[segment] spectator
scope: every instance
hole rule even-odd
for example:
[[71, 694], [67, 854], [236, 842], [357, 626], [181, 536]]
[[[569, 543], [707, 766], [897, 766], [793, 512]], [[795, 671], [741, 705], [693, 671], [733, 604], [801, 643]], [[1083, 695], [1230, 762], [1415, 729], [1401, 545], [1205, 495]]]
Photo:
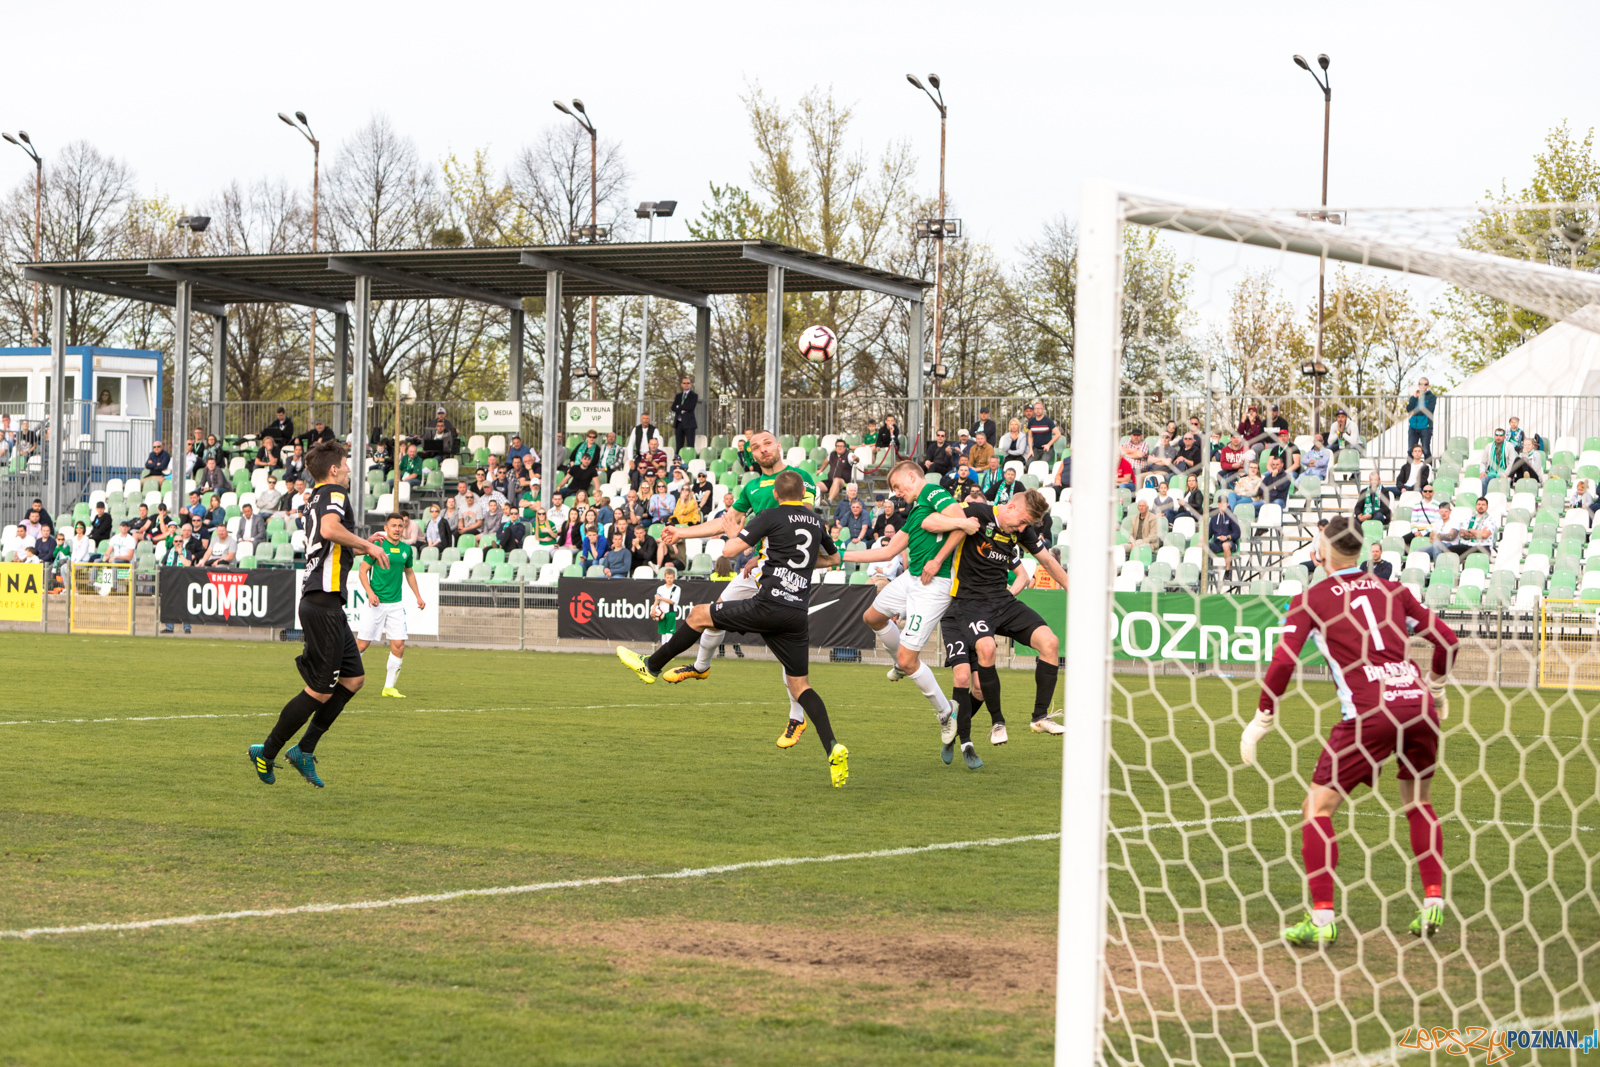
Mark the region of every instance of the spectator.
[[1531, 438], [1524, 438], [1521, 452], [1517, 453], [1507, 474], [1508, 483], [1514, 488], [1518, 480], [1525, 477], [1533, 479], [1542, 486], [1544, 482], [1544, 475], [1539, 469], [1538, 461], [1535, 456], [1535, 440]]
[[1130, 519], [1128, 550], [1143, 546], [1149, 547], [1153, 550], [1160, 547], [1160, 536], [1159, 523], [1155, 514], [1151, 512], [1150, 505], [1146, 499], [1139, 499], [1136, 504], [1136, 514]]
[[1568, 495], [1566, 503], [1569, 508], [1595, 511], [1596, 499], [1596, 494], [1587, 479], [1578, 479], [1575, 483], [1573, 489]]
[[1182, 473], [1196, 469], [1203, 469], [1202, 438], [1200, 433], [1191, 430], [1184, 433], [1176, 455], [1172, 460], [1172, 467], [1175, 472]]
[[74, 563], [86, 563], [98, 561], [101, 557], [96, 550], [97, 542], [82, 522], [77, 522], [74, 526], [70, 549], [70, 561]]
[[[983, 405], [979, 408], [978, 417], [970, 427], [970, 432], [975, 444], [980, 434], [986, 442], [992, 446], [998, 439], [996, 424], [987, 405]], [[978, 464], [973, 464], [976, 469]]]
[[947, 473], [941, 478], [940, 483], [943, 487], [959, 500], [964, 500], [969, 491], [979, 489], [965, 458], [961, 458], [957, 462], [955, 469]]
[[297, 478], [292, 482], [294, 491], [290, 498], [289, 511], [295, 515], [298, 523], [298, 517], [302, 512], [309, 498], [310, 492], [304, 478]]
[[294, 429], [292, 420], [287, 416], [284, 408], [280, 406], [276, 409], [275, 417], [261, 432], [261, 438], [271, 437], [278, 442], [288, 443], [294, 439]]
[[141, 491], [161, 490], [170, 464], [171, 456], [165, 451], [161, 441], [157, 440], [152, 443], [152, 448], [146, 459], [140, 481]]
[[603, 568], [603, 576], [607, 578], [625, 578], [631, 576], [633, 556], [624, 542], [624, 537], [622, 531], [617, 531], [611, 536], [609, 549], [596, 564]]
[[225, 525], [214, 529], [211, 535], [210, 541], [201, 560], [201, 566], [224, 568], [232, 568], [235, 564], [237, 553], [237, 539], [231, 536]]
[[0, 461], [5, 461], [11, 458], [16, 446], [16, 433], [11, 424], [11, 416], [7, 414], [0, 414]]
[[1231, 575], [1231, 558], [1242, 540], [1242, 530], [1239, 522], [1227, 502], [1218, 499], [1213, 514], [1207, 525], [1208, 548], [1211, 554], [1223, 556], [1225, 577]]
[[658, 546], [655, 539], [649, 535], [647, 527], [641, 523], [630, 527], [630, 545], [633, 569], [649, 566], [656, 560]]
[[502, 524], [497, 535], [497, 540], [501, 549], [508, 553], [522, 548], [527, 538], [528, 528], [518, 512], [508, 512], [504, 514]]
[[[876, 561], [868, 564], [866, 570], [868, 582], [880, 590], [906, 569], [906, 553], [904, 549], [900, 554], [883, 561]], [[895, 534], [895, 528], [891, 525], [885, 528], [881, 535], [875, 538], [869, 548], [878, 548], [887, 547]]]
[[1181, 509], [1179, 501], [1173, 497], [1169, 490], [1170, 482], [1159, 482], [1155, 490], [1156, 496], [1149, 501], [1150, 510], [1168, 520], [1169, 524], [1181, 514]]
[[1264, 424], [1261, 419], [1258, 405], [1250, 403], [1236, 430], [1237, 435], [1243, 442], [1245, 447], [1256, 453], [1258, 461], [1260, 451], [1266, 447], [1269, 442], [1264, 435]]
[[958, 456], [956, 448], [948, 442], [946, 432], [942, 429], [935, 432], [935, 439], [926, 445], [923, 462], [924, 470], [942, 477], [954, 469]]
[[833, 520], [836, 525], [843, 522], [844, 516], [849, 512], [851, 504], [859, 499], [859, 490], [857, 485], [852, 482], [845, 488], [845, 497], [834, 505], [833, 512]]
[[1168, 481], [1177, 471], [1173, 464], [1180, 454], [1180, 447], [1164, 430], [1162, 436], [1148, 452], [1148, 469], [1151, 474]]
[[261, 445], [256, 452], [253, 464], [256, 468], [269, 470], [276, 467], [281, 466], [281, 450], [275, 439], [270, 436], [263, 436]]
[[123, 520], [119, 525], [118, 533], [110, 541], [107, 561], [115, 563], [127, 563], [133, 560], [137, 544], [136, 540], [131, 533], [129, 521]]
[[[1132, 493], [1137, 487], [1135, 483], [1136, 477], [1133, 465], [1126, 456], [1122, 454], [1119, 450], [1115, 475], [1115, 482], [1118, 489], [1125, 489]], [[1008, 468], [1009, 473], [1016, 468]]]
[[[1385, 488], [1377, 471], [1373, 471], [1370, 475], [1368, 485], [1357, 500], [1354, 510], [1355, 518], [1359, 521], [1374, 519], [1387, 525], [1391, 521], [1392, 513], [1386, 498]], [[1431, 496], [1424, 495], [1431, 501]]]
[[[524, 444], [520, 434], [512, 434], [506, 455], [507, 462], [520, 458], [523, 462], [524, 466], [528, 467], [529, 463], [537, 459], [533, 449]], [[596, 431], [590, 430], [587, 435], [587, 441], [598, 461], [598, 447], [594, 445]], [[580, 451], [584, 448], [580, 444]]]
[[1525, 438], [1525, 433], [1520, 427], [1520, 418], [1513, 416], [1508, 419], [1507, 430], [1507, 440], [1514, 452], [1520, 452]]
[[1289, 424], [1282, 414], [1278, 405], [1274, 403], [1270, 405], [1265, 429], [1270, 432], [1277, 438], [1288, 434], [1290, 429]]
[[1445, 515], [1450, 509], [1449, 501], [1435, 501], [1435, 491], [1433, 486], [1429, 485], [1420, 490], [1421, 499], [1412, 509], [1410, 531], [1402, 536], [1407, 548], [1411, 549], [1414, 540], [1421, 538], [1427, 543], [1431, 543], [1436, 532], [1442, 528]]
[[209, 512], [205, 505], [201, 500], [199, 492], [195, 490], [191, 490], [188, 495], [189, 499], [185, 510], [197, 527], [207, 520]]
[[1326, 446], [1323, 433], [1313, 434], [1313, 445], [1304, 455], [1301, 460], [1301, 473], [1314, 475], [1326, 481], [1331, 470], [1333, 454]]
[[186, 465], [189, 476], [197, 476], [204, 467], [205, 455], [205, 437], [201, 427], [197, 426], [192, 428], [192, 436], [187, 449], [188, 459]]
[[36, 453], [38, 449], [39, 439], [38, 434], [30, 428], [29, 420], [23, 417], [19, 422], [14, 451], [17, 456], [28, 457]]
[[1186, 476], [1186, 481], [1183, 494], [1179, 502], [1180, 514], [1186, 514], [1195, 520], [1197, 526], [1205, 520], [1206, 512], [1205, 493], [1200, 484], [1198, 475], [1191, 473]]
[[601, 447], [598, 462], [598, 466], [608, 479], [615, 471], [625, 469], [628, 463], [625, 444], [619, 440], [614, 432], [609, 432], [606, 436], [606, 441]]
[[827, 487], [827, 497], [830, 503], [836, 501], [840, 492], [854, 487], [854, 459], [844, 438], [840, 438], [835, 441], [833, 453], [828, 456], [824, 476]]
[[1414, 446], [1421, 447], [1423, 457], [1432, 456], [1431, 441], [1437, 398], [1429, 386], [1428, 378], [1420, 378], [1405, 409], [1408, 417], [1408, 453], [1412, 451]]
[[453, 532], [439, 505], [433, 504], [428, 508], [426, 521], [422, 531], [422, 539], [427, 547], [433, 547], [441, 551], [454, 545]]
[[1217, 455], [1220, 468], [1220, 476], [1223, 486], [1230, 488], [1246, 469], [1246, 465], [1252, 455], [1251, 451], [1244, 445], [1241, 434], [1235, 431]]
[[844, 542], [862, 541], [865, 535], [870, 532], [870, 518], [865, 509], [861, 500], [857, 499], [850, 503], [848, 511], [835, 525], [835, 541], [842, 537]]
[[1298, 449], [1290, 439], [1288, 430], [1278, 430], [1278, 441], [1266, 449], [1262, 458], [1270, 464], [1270, 460], [1275, 457], [1281, 460], [1285, 472], [1292, 482], [1301, 474], [1301, 455]]
[[978, 430], [973, 436], [973, 443], [968, 458], [970, 467], [976, 472], [981, 472], [988, 469], [990, 459], [996, 455], [996, 451], [991, 443], [993, 439], [989, 437], [986, 431]]
[[651, 522], [665, 522], [674, 509], [676, 502], [664, 485], [658, 483], [648, 501], [648, 514]]
[[112, 533], [112, 519], [110, 514], [106, 509], [104, 500], [97, 502], [95, 506], [95, 514], [90, 527], [89, 535], [97, 546], [101, 541], [109, 540]]
[[267, 539], [266, 519], [264, 515], [257, 512], [250, 503], [245, 503], [240, 506], [241, 511], [237, 531], [237, 538], [243, 542], [259, 543]]
[[958, 458], [968, 458], [970, 463], [970, 454], [974, 443], [969, 431], [964, 427], [957, 429], [957, 436], [954, 443]]
[[1057, 423], [1046, 415], [1045, 406], [1041, 399], [1036, 399], [1026, 425], [1029, 438], [1029, 455], [1031, 460], [1040, 460], [1046, 457], [1057, 441], [1061, 439], [1061, 431]]
[[1391, 563], [1382, 559], [1382, 547], [1380, 542], [1374, 541], [1370, 544], [1369, 559], [1361, 564], [1362, 571], [1384, 580], [1392, 580], [1393, 568]]
[[1058, 461], [1051, 473], [1051, 483], [1057, 490], [1070, 488], [1072, 483], [1072, 457], [1064, 454]]
[[433, 427], [424, 432], [422, 450], [428, 456], [442, 458], [454, 457], [460, 452], [459, 439], [449, 421], [440, 409], [436, 414]]
[[224, 493], [232, 490], [232, 483], [226, 472], [219, 467], [218, 462], [215, 458], [208, 458], [204, 461], [205, 466], [198, 482], [200, 489], [204, 492]]
[[692, 378], [685, 376], [680, 379], [680, 391], [674, 397], [670, 405], [675, 442], [675, 454], [680, 453], [684, 447], [692, 447], [695, 443], [698, 426], [697, 419], [697, 410], [700, 398], [693, 388]]
[[557, 491], [564, 496], [571, 496], [581, 492], [587, 492], [595, 483], [600, 474], [599, 469], [595, 466], [596, 458], [593, 453], [585, 453], [575, 465], [569, 465], [557, 487]]
[[1497, 524], [1488, 511], [1488, 500], [1481, 495], [1476, 501], [1474, 511], [1460, 527], [1460, 538], [1458, 543], [1451, 546], [1451, 550], [1462, 556], [1477, 552], [1492, 556]]
[[639, 422], [630, 432], [626, 448], [627, 464], [630, 475], [630, 484], [637, 489], [642, 477], [638, 467], [640, 459], [650, 452], [652, 439], [657, 434], [651, 423], [651, 418], [648, 412], [642, 412], [639, 416]]
[[491, 497], [484, 502], [485, 511], [478, 532], [480, 538], [497, 539], [505, 520], [505, 514], [498, 499]]
[[1227, 494], [1227, 503], [1230, 511], [1236, 510], [1240, 503], [1259, 504], [1263, 498], [1263, 482], [1258, 461], [1250, 460], [1247, 464], [1246, 472], [1237, 479]]
[[687, 486], [675, 493], [675, 506], [666, 523], [672, 525], [688, 526], [699, 525], [704, 519], [704, 515], [694, 492]]
[[702, 514], [709, 515], [715, 494], [715, 486], [710, 481], [707, 471], [699, 471], [696, 476], [696, 480], [691, 492], [696, 504]]
[[905, 439], [898, 425], [896, 416], [890, 414], [885, 417], [874, 438], [863, 440], [879, 449], [891, 449], [893, 457], [897, 459], [905, 455], [906, 447]]
[[[284, 463], [283, 482], [286, 487], [300, 481], [306, 480], [307, 476], [304, 448], [300, 443], [296, 443]], [[269, 471], [269, 480], [273, 477]]]
[[141, 503], [137, 509], [137, 514], [130, 524], [130, 531], [136, 540], [148, 538], [150, 531], [151, 522], [148, 512], [148, 506]]
[[1396, 496], [1410, 489], [1420, 490], [1424, 486], [1431, 483], [1431, 469], [1424, 460], [1425, 446], [1421, 444], [1411, 445], [1410, 453], [1411, 458], [1399, 468], [1394, 490]]
[[415, 443], [408, 443], [405, 448], [397, 475], [400, 480], [410, 485], [414, 490], [421, 487], [425, 474], [422, 458], [419, 454], [418, 447]]
[[1014, 461], [1026, 463], [1028, 459], [1029, 445], [1029, 438], [1023, 430], [1019, 419], [1010, 419], [1006, 433], [1002, 435], [997, 443], [996, 449], [1001, 458], [1002, 465]]
[[214, 528], [226, 525], [228, 516], [226, 509], [221, 503], [220, 495], [213, 493], [210, 498], [206, 521], [208, 525]]
[[1482, 476], [1480, 482], [1480, 494], [1487, 494], [1490, 482], [1505, 475], [1516, 457], [1515, 446], [1508, 443], [1506, 430], [1498, 427], [1494, 432], [1493, 442], [1485, 449]]
[[[1453, 549], [1460, 544], [1464, 521], [1456, 515], [1450, 501], [1439, 502], [1437, 522], [1429, 532], [1429, 542], [1420, 549], [1428, 554], [1431, 560], [1436, 560], [1441, 552]], [[1412, 519], [1414, 532], [1418, 523], [1418, 512], [1414, 509]], [[1416, 540], [1407, 543], [1409, 548], [1416, 548]]]
[[1142, 487], [1144, 474], [1149, 462], [1149, 452], [1142, 429], [1136, 427], [1129, 431], [1128, 440], [1121, 445], [1119, 451], [1120, 456], [1127, 464], [1131, 472], [1130, 484]]
[[[309, 431], [299, 440], [303, 448], [309, 448], [325, 441], [334, 440], [336, 436], [320, 417], [313, 423], [313, 428]], [[274, 439], [278, 442], [281, 448], [290, 448], [295, 441], [293, 437], [280, 437], [274, 434]]]
[[472, 534], [476, 536], [481, 530], [483, 523], [483, 517], [487, 512], [487, 508], [480, 505], [478, 496], [469, 489], [456, 509], [455, 527], [460, 534]]
[[655, 479], [667, 476], [671, 469], [670, 458], [662, 447], [660, 438], [656, 437], [651, 440], [649, 448], [635, 459], [635, 471], [642, 485]]
[[990, 454], [986, 467], [977, 471], [976, 478], [979, 488], [989, 502], [994, 503], [1001, 486], [1005, 479], [1004, 474], [1000, 466], [1000, 456], [996, 454]]
[[1293, 482], [1280, 457], [1273, 456], [1268, 459], [1269, 471], [1262, 481], [1263, 492], [1267, 501], [1282, 506], [1286, 504]]
[[1344, 449], [1353, 449], [1360, 455], [1364, 445], [1357, 425], [1344, 409], [1340, 409], [1336, 414], [1333, 424], [1329, 432], [1329, 446], [1331, 451], [1335, 453]]

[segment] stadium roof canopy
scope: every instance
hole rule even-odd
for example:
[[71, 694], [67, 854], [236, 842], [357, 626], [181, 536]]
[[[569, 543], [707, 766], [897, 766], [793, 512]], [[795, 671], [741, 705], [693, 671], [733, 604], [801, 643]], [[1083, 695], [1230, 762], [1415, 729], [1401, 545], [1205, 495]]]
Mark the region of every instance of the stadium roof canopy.
[[[524, 298], [646, 296], [682, 302], [697, 308], [695, 389], [703, 399], [709, 390], [709, 296], [765, 293], [768, 301], [765, 390], [766, 423], [776, 431], [782, 371], [782, 294], [827, 291], [871, 291], [908, 301], [911, 368], [922, 369], [922, 304], [925, 281], [762, 240], [734, 240], [349, 251], [31, 263], [22, 264], [24, 279], [64, 290], [77, 289], [178, 308], [175, 365], [188, 369], [192, 314], [208, 314], [216, 319], [211, 398], [213, 411], [221, 412], [227, 304], [282, 303], [331, 312], [336, 316], [336, 394], [345, 395], [346, 373], [352, 373], [352, 428], [357, 440], [365, 440], [371, 301], [407, 299], [465, 299], [510, 311], [510, 399], [522, 398]], [[561, 326], [557, 302], [546, 302], [544, 382], [554, 381]], [[174, 424], [165, 431], [173, 442], [186, 439], [187, 372], [174, 375]], [[57, 314], [52, 324], [54, 398], [62, 395], [66, 337], [64, 315]], [[558, 396], [545, 390], [543, 455], [555, 452]], [[920, 426], [923, 373], [911, 373], [908, 384], [910, 424]], [[54, 499], [61, 450], [53, 450], [49, 477]]]

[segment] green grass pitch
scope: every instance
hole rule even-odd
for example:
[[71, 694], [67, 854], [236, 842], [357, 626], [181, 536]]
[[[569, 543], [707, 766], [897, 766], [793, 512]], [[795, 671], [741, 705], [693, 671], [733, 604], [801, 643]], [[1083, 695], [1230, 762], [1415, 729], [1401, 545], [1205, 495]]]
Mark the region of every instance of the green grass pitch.
[[[773, 745], [785, 714], [775, 664], [719, 660], [708, 682], [645, 687], [608, 657], [413, 649], [401, 680], [404, 702], [360, 694], [320, 747], [327, 790], [311, 790], [287, 767], [272, 788], [257, 783], [244, 756], [294, 689], [293, 646], [4, 634], [0, 763], [0, 930], [343, 902], [1051, 832], [1059, 828], [1059, 741], [1026, 732], [1030, 676], [1004, 673], [1013, 739], [975, 772], [941, 764], [933, 716], [919, 695], [869, 667], [816, 664], [813, 677], [851, 754], [851, 784], [832, 791], [815, 737], [784, 753]], [[0, 1064], [104, 1063], [389, 1064], [1045, 1063], [1051, 1058], [1057, 846], [1041, 842], [376, 909], [247, 919], [115, 933], [0, 940]], [[1595, 985], [1589, 947], [1600, 941], [1593, 884], [1600, 829], [1589, 704], [1476, 690], [1458, 694], [1435, 804], [1444, 815], [1456, 926], [1442, 949], [1388, 946], [1415, 882], [1403, 820], [1380, 817], [1394, 801], [1393, 768], [1340, 826], [1346, 941], [1311, 961], [1272, 941], [1303, 901], [1296, 816], [1259, 817], [1296, 808], [1332, 706], [1329, 686], [1304, 685], [1251, 770], [1236, 766], [1238, 730], [1254, 703], [1253, 683], [1116, 676], [1109, 1055], [1144, 1062], [1323, 1063], [1323, 1050], [1386, 1047], [1418, 1012], [1476, 996], [1497, 1012], [1563, 1005]], [[1175, 986], [1130, 977], [1159, 947]]]

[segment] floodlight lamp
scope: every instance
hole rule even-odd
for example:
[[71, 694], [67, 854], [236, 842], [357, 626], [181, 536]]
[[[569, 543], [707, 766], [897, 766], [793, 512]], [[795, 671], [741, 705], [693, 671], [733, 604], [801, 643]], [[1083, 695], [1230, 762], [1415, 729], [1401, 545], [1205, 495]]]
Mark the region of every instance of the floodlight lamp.
[[283, 112], [279, 112], [278, 115], [281, 121], [293, 127], [295, 126], [295, 122], [290, 116]]
[[921, 81], [913, 74], [908, 73], [906, 76], [907, 80], [914, 86], [920, 90], [924, 90], [924, 87]]
[[561, 100], [552, 100], [553, 104], [556, 109], [566, 114], [571, 115], [572, 113], [566, 105]]
[[1319, 54], [1318, 59], [1318, 64], [1323, 71], [1327, 71], [1330, 64], [1330, 57], [1326, 54]]
[[937, 74], [930, 73], [928, 76], [928, 83], [936, 90], [940, 90], [940, 80]]
[[5, 140], [20, 147], [20, 142], [10, 132], [6, 132], [1, 135]]
[[654, 213], [657, 206], [655, 202], [641, 202], [636, 209], [636, 217], [641, 219], [646, 218], [650, 218]]
[[31, 141], [26, 131], [19, 131], [18, 135], [24, 143], [31, 145]]
[[655, 207], [655, 213], [657, 217], [662, 218], [671, 217], [673, 214], [677, 205], [677, 201], [673, 200], [665, 200], [656, 202]]
[[295, 111], [295, 116], [301, 123], [306, 125], [309, 129], [309, 123], [304, 111]]
[[580, 113], [586, 114], [586, 109], [580, 98], [573, 98], [572, 103], [573, 107]]
[[1310, 66], [1303, 56], [1296, 54], [1293, 58], [1294, 63], [1301, 68], [1310, 71]]
[[207, 228], [211, 220], [208, 216], [185, 216], [178, 217], [177, 223], [179, 227], [185, 228], [195, 233], [203, 233]]

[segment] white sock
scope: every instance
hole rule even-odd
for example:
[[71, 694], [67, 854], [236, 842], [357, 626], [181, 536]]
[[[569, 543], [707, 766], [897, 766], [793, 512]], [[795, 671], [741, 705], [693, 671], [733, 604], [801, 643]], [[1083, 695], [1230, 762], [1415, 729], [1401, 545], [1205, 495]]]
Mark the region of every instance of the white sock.
[[1312, 920], [1314, 925], [1320, 927], [1328, 925], [1334, 922], [1335, 917], [1335, 913], [1333, 909], [1317, 909], [1312, 912]]
[[908, 676], [941, 716], [949, 715], [951, 707], [932, 671], [926, 663], [921, 663], [916, 671]]
[[789, 717], [793, 722], [805, 722], [805, 713], [792, 694], [788, 692], [788, 676], [780, 669], [780, 675], [783, 681], [789, 701]]
[[391, 652], [388, 657], [387, 662], [385, 688], [394, 688], [397, 683], [397, 678], [403, 664], [403, 659]]
[[884, 646], [891, 652], [897, 652], [900, 645], [900, 631], [895, 621], [891, 618], [882, 630], [878, 631], [878, 635]]
[[1424, 908], [1438, 907], [1442, 909], [1444, 902], [1442, 897], [1427, 897], [1424, 901]]
[[661, 634], [659, 637], [659, 644], [664, 646], [666, 644], [670, 641], [673, 635], [671, 634]]
[[702, 633], [699, 644], [694, 667], [697, 672], [703, 672], [708, 670], [716, 650], [721, 644], [724, 638], [724, 631], [708, 629]]

